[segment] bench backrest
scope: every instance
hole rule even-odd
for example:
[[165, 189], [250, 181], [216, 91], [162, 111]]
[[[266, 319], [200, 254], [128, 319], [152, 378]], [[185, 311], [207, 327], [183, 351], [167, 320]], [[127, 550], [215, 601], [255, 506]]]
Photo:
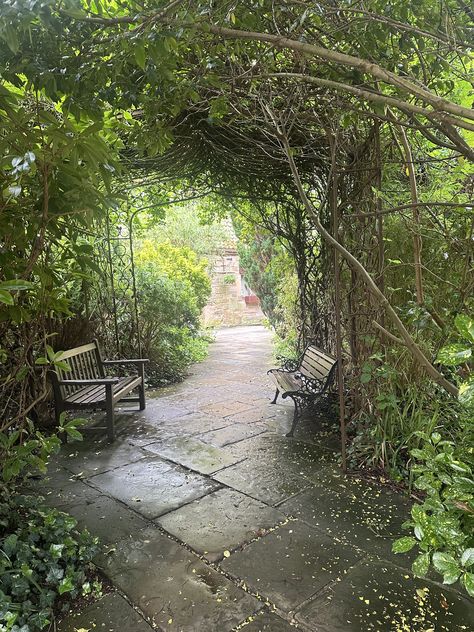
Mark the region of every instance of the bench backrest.
[[299, 372], [306, 377], [322, 381], [326, 380], [337, 363], [337, 359], [320, 350], [319, 348], [313, 345], [309, 345], [304, 352], [300, 365]]
[[[64, 380], [83, 379], [99, 379], [105, 377], [100, 351], [97, 342], [95, 341], [63, 352], [59, 359], [67, 363], [70, 368], [69, 371], [57, 369], [53, 375], [53, 381], [56, 375], [58, 381]], [[56, 386], [59, 390], [63, 398], [82, 387], [79, 386], [61, 386], [56, 382]]]

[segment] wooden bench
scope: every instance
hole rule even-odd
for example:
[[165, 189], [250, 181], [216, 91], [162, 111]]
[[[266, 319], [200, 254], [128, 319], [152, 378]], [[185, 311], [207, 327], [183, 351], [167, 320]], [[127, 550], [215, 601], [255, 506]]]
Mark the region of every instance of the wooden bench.
[[[115, 437], [114, 416], [115, 405], [119, 402], [138, 402], [140, 411], [145, 408], [144, 364], [149, 361], [145, 359], [117, 360], [103, 360], [97, 341], [66, 351], [59, 357], [69, 365], [70, 371], [61, 370], [51, 371], [50, 375], [52, 382], [55, 401], [56, 420], [59, 424], [60, 415], [63, 411], [74, 410], [105, 410], [107, 415], [107, 432], [109, 440], [113, 441]], [[105, 369], [129, 364], [136, 365], [137, 374], [123, 377], [107, 377]], [[138, 387], [138, 392], [137, 396], [127, 397], [129, 393]]]
[[302, 410], [310, 405], [314, 405], [326, 392], [332, 384], [334, 380], [337, 359], [322, 351], [314, 345], [308, 345], [299, 361], [286, 360], [280, 368], [267, 371], [276, 384], [276, 392], [272, 404], [276, 403], [279, 393], [284, 398], [289, 397], [293, 400], [295, 408], [292, 427], [286, 436], [292, 437], [301, 414]]

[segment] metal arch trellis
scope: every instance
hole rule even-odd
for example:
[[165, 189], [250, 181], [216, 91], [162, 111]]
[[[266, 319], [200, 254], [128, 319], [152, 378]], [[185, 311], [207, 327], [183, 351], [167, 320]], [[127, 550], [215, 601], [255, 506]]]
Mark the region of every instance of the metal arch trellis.
[[142, 350], [140, 335], [137, 289], [133, 248], [133, 223], [134, 213], [131, 214], [128, 206], [121, 208], [108, 210], [106, 218], [106, 234], [102, 244], [103, 254], [107, 263], [106, 288], [103, 298], [103, 309], [105, 308], [105, 317], [113, 327], [107, 327], [101, 336], [109, 353], [123, 357], [138, 354], [140, 358]]

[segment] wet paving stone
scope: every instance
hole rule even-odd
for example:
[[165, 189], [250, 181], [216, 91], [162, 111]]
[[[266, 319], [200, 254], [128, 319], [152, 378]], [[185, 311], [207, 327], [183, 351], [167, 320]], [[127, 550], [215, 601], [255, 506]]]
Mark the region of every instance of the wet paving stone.
[[301, 609], [296, 616], [297, 620], [321, 632], [360, 632], [361, 630], [379, 632], [391, 631], [424, 632], [460, 632], [474, 629], [474, 609], [471, 601], [445, 586], [441, 586], [421, 579], [416, 579], [410, 574], [390, 564], [371, 560], [359, 564], [351, 570], [342, 581], [329, 586]]
[[196, 551], [212, 561], [222, 559], [225, 550], [230, 551], [255, 538], [264, 534], [266, 530], [281, 522], [285, 518], [280, 512], [246, 496], [229, 489], [222, 489], [160, 518], [156, 521], [165, 530], [185, 542]]
[[225, 577], [205, 564], [197, 557], [155, 529], [150, 528], [136, 534], [135, 539], [119, 543], [114, 552], [99, 561], [99, 565], [113, 582], [164, 632], [229, 632], [240, 622], [259, 609], [260, 602], [237, 587]]
[[230, 400], [220, 403], [215, 403], [202, 407], [202, 410], [207, 413], [224, 417], [236, 414], [253, 408], [252, 402], [242, 402]]
[[216, 489], [218, 485], [214, 482], [178, 466], [164, 461], [157, 457], [150, 457], [106, 473], [95, 476], [90, 479], [94, 486], [128, 505], [135, 511], [148, 518], [155, 518], [203, 496]]
[[30, 479], [27, 484], [26, 493], [33, 493], [41, 495], [44, 499], [44, 504], [51, 507], [55, 507], [63, 511], [68, 511], [69, 508], [80, 503], [85, 503], [92, 502], [101, 493], [87, 484], [79, 480], [70, 472], [61, 467], [56, 466], [52, 466], [48, 468], [47, 476], [36, 479]]
[[147, 522], [133, 511], [121, 503], [114, 499], [101, 495], [93, 499], [88, 502], [75, 505], [68, 508], [68, 513], [75, 517], [78, 522], [78, 528], [86, 528], [93, 534], [99, 537], [100, 543], [108, 545], [115, 543], [125, 538], [134, 536], [132, 535], [147, 526]]
[[118, 439], [111, 444], [102, 439], [91, 440], [91, 438], [87, 438], [82, 442], [76, 442], [66, 445], [61, 449], [60, 460], [62, 466], [73, 473], [83, 478], [108, 471], [129, 463], [136, 461], [146, 456], [145, 452], [125, 439]]
[[233, 424], [215, 431], [199, 435], [200, 440], [213, 445], [220, 447], [235, 443], [256, 435], [262, 434], [266, 429], [264, 425], [255, 423], [251, 424], [233, 423]]
[[401, 526], [410, 516], [410, 504], [407, 498], [358, 477], [346, 476], [341, 472], [328, 468], [320, 473], [320, 479], [314, 481], [314, 486], [279, 506], [280, 510], [318, 528], [343, 543], [347, 543], [389, 560], [395, 560], [395, 564], [411, 566], [412, 556], [391, 554], [391, 549], [394, 539], [405, 534]]
[[273, 613], [257, 613], [255, 617], [252, 617], [252, 621], [245, 625], [241, 628], [242, 632], [295, 632], [298, 628], [290, 624], [286, 621]]
[[203, 474], [207, 475], [222, 469], [239, 461], [244, 457], [234, 455], [219, 448], [203, 442], [196, 438], [192, 437], [180, 436], [164, 442], [157, 442], [146, 446], [146, 450], [157, 454], [165, 458]]
[[305, 524], [293, 522], [279, 528], [249, 545], [241, 551], [235, 552], [221, 563], [222, 569], [243, 581], [252, 589], [268, 599], [283, 611], [288, 612], [296, 609], [298, 605], [312, 596], [330, 582], [344, 576], [348, 571], [361, 557], [355, 550], [335, 542]]
[[232, 424], [233, 422], [226, 419], [203, 414], [195, 414], [188, 416], [174, 419], [168, 426], [176, 435], [185, 435], [192, 436], [202, 434], [219, 430]]
[[59, 623], [57, 630], [60, 632], [76, 632], [79, 630], [111, 632], [152, 632], [153, 629], [137, 611], [118, 593], [111, 593], [103, 597], [99, 600], [87, 606], [80, 612], [76, 614], [72, 614]]
[[288, 472], [310, 478], [317, 477], [320, 471], [329, 464], [336, 461], [337, 455], [317, 445], [277, 435], [267, 432], [229, 446], [225, 449], [235, 456], [245, 455], [258, 461], [264, 461], [271, 467], [275, 464], [284, 466]]
[[219, 482], [269, 505], [274, 505], [300, 492], [308, 486], [309, 482], [303, 477], [290, 472], [282, 465], [274, 462], [270, 464], [263, 460], [257, 460], [254, 456], [214, 474], [213, 478]]
[[144, 420], [153, 422], [160, 421], [169, 421], [178, 417], [182, 417], [190, 413], [185, 407], [179, 407], [171, 405], [167, 405], [159, 398], [147, 400], [147, 406], [145, 410], [137, 413], [138, 417]]

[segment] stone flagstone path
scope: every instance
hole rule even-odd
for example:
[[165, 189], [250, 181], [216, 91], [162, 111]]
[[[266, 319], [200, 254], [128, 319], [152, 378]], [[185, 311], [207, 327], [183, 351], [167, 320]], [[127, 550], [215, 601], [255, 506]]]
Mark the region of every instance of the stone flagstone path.
[[400, 533], [410, 505], [404, 497], [354, 477], [343, 477], [337, 467], [337, 430], [322, 418], [302, 421], [293, 440], [284, 436], [291, 424], [292, 407], [287, 404], [270, 405], [273, 390], [265, 371], [271, 366], [271, 337], [262, 327], [242, 327], [219, 331], [206, 361], [196, 366], [185, 383], [149, 394], [147, 410], [140, 412], [122, 410], [118, 420], [119, 438], [110, 446], [100, 436], [66, 446], [39, 486], [48, 503], [74, 515], [82, 526], [100, 537], [103, 549], [95, 562], [117, 589], [59, 624], [59, 632], [74, 632], [81, 629], [109, 632], [229, 632], [233, 630], [287, 632], [297, 629], [315, 632], [371, 631], [450, 632], [474, 629], [473, 601], [449, 587], [412, 577], [410, 556], [393, 556], [390, 541]]

